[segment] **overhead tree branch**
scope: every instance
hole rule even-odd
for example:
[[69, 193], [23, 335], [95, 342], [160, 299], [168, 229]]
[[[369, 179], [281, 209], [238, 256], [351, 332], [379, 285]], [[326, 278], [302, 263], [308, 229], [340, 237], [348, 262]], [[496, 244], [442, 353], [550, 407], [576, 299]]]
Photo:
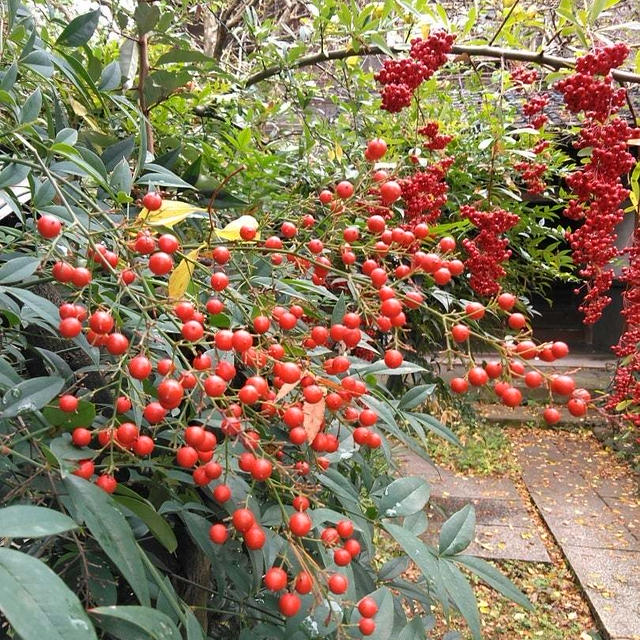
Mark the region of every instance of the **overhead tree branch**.
[[[477, 57], [509, 60], [527, 62], [556, 69], [575, 67], [575, 59], [555, 56], [524, 50], [511, 49], [489, 46], [463, 45], [455, 45], [451, 48], [453, 54]], [[357, 49], [351, 48], [324, 51], [304, 56], [295, 61], [289, 68], [300, 68], [331, 60], [337, 60], [355, 56], [384, 55], [388, 53], [377, 46], [364, 46]], [[281, 66], [271, 66], [248, 77], [244, 84], [248, 87], [280, 73], [287, 69]], [[612, 70], [612, 77], [621, 82], [640, 83], [640, 74], [619, 70]], [[397, 53], [406, 52], [409, 48], [407, 44], [388, 47], [392, 52]]]

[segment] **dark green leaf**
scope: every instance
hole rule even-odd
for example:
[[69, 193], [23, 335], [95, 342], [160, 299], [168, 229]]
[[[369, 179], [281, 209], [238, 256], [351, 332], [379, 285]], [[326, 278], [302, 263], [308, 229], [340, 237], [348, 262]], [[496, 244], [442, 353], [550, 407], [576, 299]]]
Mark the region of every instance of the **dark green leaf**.
[[30, 68], [37, 73], [45, 77], [50, 77], [53, 73], [53, 65], [50, 54], [48, 52], [41, 50], [36, 50], [31, 52], [22, 59], [21, 63]]
[[30, 505], [14, 505], [0, 509], [0, 537], [35, 538], [59, 534], [79, 527], [76, 523], [66, 515], [56, 510]]
[[171, 527], [167, 522], [151, 505], [140, 499], [129, 496], [115, 494], [113, 497], [116, 502], [129, 510], [144, 522], [149, 528], [151, 532], [163, 545], [172, 554], [176, 549], [178, 544], [174, 533]]
[[533, 606], [527, 597], [509, 580], [490, 564], [482, 559], [473, 556], [459, 555], [454, 559], [469, 569], [482, 580], [509, 599], [523, 607], [532, 610]]
[[0, 284], [6, 284], [20, 282], [30, 277], [36, 270], [40, 263], [40, 258], [32, 256], [20, 256], [10, 260], [0, 267]]
[[156, 5], [144, 2], [139, 2], [134, 12], [134, 19], [139, 35], [143, 35], [151, 31], [156, 24], [160, 16], [160, 11]]
[[379, 510], [382, 517], [390, 517], [407, 516], [413, 514], [422, 510], [426, 504], [429, 498], [430, 492], [429, 486], [424, 479], [416, 477], [403, 477], [394, 481], [385, 488], [382, 499], [379, 504]]
[[121, 82], [121, 70], [119, 61], [113, 61], [103, 69], [99, 79], [98, 88], [102, 91], [110, 91], [119, 87]]
[[102, 629], [120, 640], [182, 640], [179, 632], [173, 621], [165, 614], [158, 610], [142, 606], [113, 606], [109, 607], [98, 607], [90, 610], [91, 615]]
[[412, 409], [419, 406], [426, 401], [426, 399], [432, 395], [436, 388], [436, 384], [430, 384], [426, 385], [419, 385], [411, 388], [402, 396], [397, 408], [405, 410]]
[[19, 119], [21, 124], [29, 123], [36, 120], [42, 106], [42, 93], [38, 87], [31, 95], [27, 97], [21, 110]]
[[110, 185], [115, 193], [122, 192], [128, 195], [130, 193], [132, 184], [133, 176], [127, 161], [123, 158], [115, 168], [112, 173], [110, 179]]
[[475, 527], [475, 511], [472, 504], [468, 504], [460, 510], [452, 515], [442, 526], [439, 539], [439, 554], [446, 556], [450, 556], [458, 553], [468, 547], [473, 538]]
[[24, 381], [20, 383], [13, 388], [5, 392], [4, 396], [0, 405], [0, 418], [4, 418], [13, 417], [24, 412], [31, 412], [40, 409], [50, 402], [53, 398], [57, 396], [64, 386], [64, 381], [61, 377], [43, 376]]
[[94, 628], [78, 598], [56, 574], [40, 560], [15, 550], [6, 548], [0, 548], [0, 609], [19, 637], [23, 640], [98, 640]]
[[60, 46], [78, 47], [87, 43], [97, 28], [101, 13], [100, 8], [96, 10], [76, 17], [68, 24], [57, 39], [56, 44]]
[[440, 559], [438, 562], [440, 572], [447, 591], [455, 605], [463, 616], [467, 623], [474, 639], [480, 640], [482, 637], [480, 618], [475, 597], [472, 589], [467, 579], [453, 563], [445, 559]]
[[0, 171], [0, 189], [2, 189], [22, 183], [26, 178], [30, 172], [30, 168], [24, 165], [18, 164], [10, 164]]
[[43, 414], [49, 423], [55, 426], [66, 430], [70, 430], [77, 427], [87, 427], [91, 425], [96, 415], [96, 410], [94, 404], [85, 400], [79, 400], [77, 411], [71, 412], [65, 412], [56, 407], [47, 407], [43, 410]]
[[122, 514], [115, 505], [112, 497], [95, 485], [81, 478], [71, 475], [63, 481], [78, 512], [103, 550], [121, 572], [142, 604], [148, 606], [150, 601], [144, 566], [131, 529]]

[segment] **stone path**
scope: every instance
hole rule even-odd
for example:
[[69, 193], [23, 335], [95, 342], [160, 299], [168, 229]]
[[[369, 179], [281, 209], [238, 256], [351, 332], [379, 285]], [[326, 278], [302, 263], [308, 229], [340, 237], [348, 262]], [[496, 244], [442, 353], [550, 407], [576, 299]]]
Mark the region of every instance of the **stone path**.
[[436, 468], [409, 451], [403, 450], [399, 457], [406, 473], [426, 478], [432, 487], [428, 513], [431, 521], [436, 525], [425, 535], [429, 542], [437, 542], [437, 536], [440, 526], [448, 517], [468, 503], [474, 504], [477, 522], [475, 538], [467, 552], [480, 557], [499, 559], [511, 559], [535, 562], [551, 562], [544, 545], [513, 482], [507, 479], [460, 477], [444, 469]]
[[579, 581], [601, 626], [611, 640], [640, 640], [640, 502], [637, 498], [637, 487], [633, 479], [620, 473], [607, 462], [612, 459], [591, 436], [563, 432], [524, 432], [517, 453], [527, 489]]

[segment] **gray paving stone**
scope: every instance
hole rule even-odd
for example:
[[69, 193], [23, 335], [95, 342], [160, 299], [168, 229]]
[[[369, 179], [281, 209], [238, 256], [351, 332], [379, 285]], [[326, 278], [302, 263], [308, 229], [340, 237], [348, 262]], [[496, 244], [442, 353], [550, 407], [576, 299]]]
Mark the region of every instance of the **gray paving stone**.
[[592, 550], [568, 545], [562, 548], [568, 561], [579, 580], [601, 625], [611, 638], [632, 638], [640, 636], [640, 552], [627, 552], [615, 550]]

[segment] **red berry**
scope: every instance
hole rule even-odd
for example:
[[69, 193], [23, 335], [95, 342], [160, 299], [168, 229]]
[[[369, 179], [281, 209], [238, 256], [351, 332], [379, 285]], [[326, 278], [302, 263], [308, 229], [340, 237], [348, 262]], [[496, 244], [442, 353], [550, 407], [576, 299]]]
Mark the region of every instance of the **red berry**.
[[401, 352], [394, 349], [390, 349], [385, 352], [384, 359], [386, 366], [392, 369], [398, 368], [402, 364], [403, 360], [403, 356]]
[[73, 429], [72, 436], [72, 443], [76, 446], [82, 447], [87, 446], [91, 443], [92, 437], [92, 432], [85, 428], [80, 427]]
[[60, 397], [58, 403], [59, 407], [62, 411], [71, 413], [76, 411], [78, 407], [79, 401], [75, 396], [69, 394], [65, 394]]
[[157, 243], [160, 250], [168, 254], [171, 254], [175, 252], [180, 248], [180, 244], [177, 238], [172, 234], [162, 234], [158, 239]]
[[294, 587], [297, 592], [301, 594], [308, 594], [312, 589], [313, 583], [310, 574], [305, 571], [301, 571], [298, 575], [296, 579]]
[[509, 316], [508, 320], [508, 324], [511, 329], [518, 330], [523, 329], [526, 325], [526, 319], [524, 315], [519, 313], [514, 313]]
[[301, 605], [301, 600], [296, 594], [290, 593], [285, 593], [279, 598], [278, 607], [281, 614], [287, 617], [292, 617], [296, 615], [300, 609]]
[[450, 386], [453, 392], [459, 394], [467, 392], [468, 388], [468, 383], [466, 379], [461, 377], [454, 377], [450, 382]]
[[572, 416], [580, 417], [585, 415], [587, 411], [587, 406], [585, 402], [581, 399], [577, 398], [571, 398], [567, 403], [567, 408], [569, 412]]
[[127, 447], [133, 444], [139, 436], [139, 431], [135, 424], [128, 422], [124, 422], [116, 429], [115, 436], [116, 440], [122, 445]]
[[106, 347], [110, 354], [115, 355], [121, 355], [125, 353], [128, 349], [129, 345], [129, 341], [125, 335], [116, 332], [108, 335], [106, 342]]
[[489, 377], [486, 371], [481, 367], [478, 366], [471, 369], [468, 374], [468, 379], [471, 384], [478, 387], [483, 385], [487, 383]]
[[559, 375], [552, 378], [550, 386], [552, 391], [560, 395], [569, 396], [575, 389], [575, 382], [573, 378], [569, 376], [565, 375]]
[[155, 211], [161, 208], [163, 203], [162, 198], [159, 193], [155, 192], [148, 192], [143, 196], [142, 201], [143, 206], [149, 211]]
[[164, 275], [170, 272], [173, 267], [173, 259], [169, 254], [159, 251], [150, 256], [148, 263], [149, 269], [156, 275]]
[[370, 161], [374, 161], [378, 160], [384, 156], [387, 150], [387, 144], [383, 139], [379, 138], [375, 138], [368, 142], [365, 153], [365, 158]]
[[551, 349], [552, 353], [555, 358], [562, 358], [569, 354], [569, 348], [565, 342], [557, 341], [552, 344]]
[[190, 468], [194, 466], [198, 460], [198, 454], [196, 450], [192, 447], [188, 446], [184, 446], [179, 448], [176, 453], [176, 460], [178, 465], [185, 468]]
[[154, 448], [154, 442], [152, 438], [148, 436], [139, 436], [133, 445], [133, 450], [136, 455], [143, 457], [151, 454]]
[[354, 524], [349, 520], [340, 520], [336, 525], [336, 529], [339, 535], [344, 539], [350, 538], [354, 532]]
[[59, 325], [59, 332], [62, 337], [67, 338], [71, 338], [75, 337], [81, 333], [82, 329], [82, 323], [76, 318], [70, 317], [62, 320]]
[[380, 194], [381, 200], [386, 206], [391, 204], [400, 198], [402, 194], [402, 190], [398, 182], [394, 181], [388, 181], [390, 182], [383, 183], [380, 187]]
[[336, 193], [340, 198], [345, 199], [350, 198], [354, 192], [354, 188], [352, 184], [348, 181], [342, 181], [336, 185]]
[[461, 324], [457, 324], [452, 327], [451, 331], [451, 335], [454, 341], [458, 343], [461, 343], [467, 340], [470, 334], [470, 329], [465, 325]]
[[362, 635], [367, 636], [372, 635], [375, 631], [376, 625], [373, 619], [364, 617], [359, 620], [358, 625], [359, 630]]
[[176, 380], [170, 378], [162, 381], [157, 388], [158, 400], [164, 409], [173, 409], [179, 406], [182, 401], [184, 394], [184, 390], [181, 384]]
[[106, 492], [110, 494], [114, 492], [117, 487], [117, 482], [113, 476], [107, 474], [103, 474], [97, 478], [95, 484], [101, 488]]
[[543, 417], [546, 423], [550, 425], [556, 424], [561, 418], [561, 414], [556, 408], [552, 407], [547, 407], [543, 412]]
[[228, 531], [226, 526], [220, 523], [211, 525], [209, 532], [209, 537], [213, 543], [220, 545], [225, 543], [228, 538]]
[[368, 596], [363, 598], [362, 598], [358, 604], [358, 610], [361, 615], [365, 618], [373, 618], [376, 614], [378, 610], [377, 604], [373, 598]]
[[41, 236], [47, 239], [51, 239], [55, 237], [60, 233], [62, 226], [61, 222], [57, 218], [46, 214], [39, 217], [37, 221], [37, 230]]
[[338, 548], [334, 550], [333, 559], [336, 565], [341, 566], [346, 566], [351, 563], [352, 558], [350, 553], [346, 549], [342, 548]]
[[93, 474], [95, 469], [95, 466], [92, 460], [83, 460], [78, 463], [78, 468], [72, 473], [75, 475], [83, 478], [88, 480]]
[[264, 545], [266, 541], [266, 535], [261, 527], [257, 525], [255, 525], [248, 530], [244, 535], [244, 540], [247, 547], [252, 550], [256, 550], [261, 549]]
[[254, 514], [248, 508], [241, 508], [235, 510], [232, 516], [232, 522], [235, 529], [241, 533], [243, 533], [247, 531], [256, 523]]
[[220, 484], [214, 488], [213, 493], [213, 497], [217, 502], [222, 503], [228, 501], [231, 497], [231, 489], [225, 484]]
[[522, 399], [522, 394], [518, 389], [513, 387], [509, 387], [503, 392], [502, 397], [502, 401], [506, 406], [513, 407], [517, 406], [521, 403]]
[[289, 520], [289, 528], [294, 535], [301, 537], [306, 535], [310, 531], [312, 524], [311, 518], [309, 516], [306, 512], [297, 512], [292, 514]]
[[271, 591], [276, 592], [286, 588], [288, 581], [288, 577], [286, 571], [279, 567], [271, 567], [266, 573], [264, 579], [264, 585]]
[[147, 357], [142, 355], [138, 355], [129, 361], [128, 368], [131, 375], [135, 378], [141, 380], [147, 378], [151, 374], [152, 368], [151, 363]]
[[335, 594], [341, 594], [345, 593], [348, 587], [348, 580], [344, 575], [337, 573], [331, 575], [328, 581], [328, 586], [330, 591]]
[[503, 293], [498, 296], [498, 304], [501, 309], [508, 311], [512, 309], [516, 302], [516, 298], [513, 294], [507, 293]]

